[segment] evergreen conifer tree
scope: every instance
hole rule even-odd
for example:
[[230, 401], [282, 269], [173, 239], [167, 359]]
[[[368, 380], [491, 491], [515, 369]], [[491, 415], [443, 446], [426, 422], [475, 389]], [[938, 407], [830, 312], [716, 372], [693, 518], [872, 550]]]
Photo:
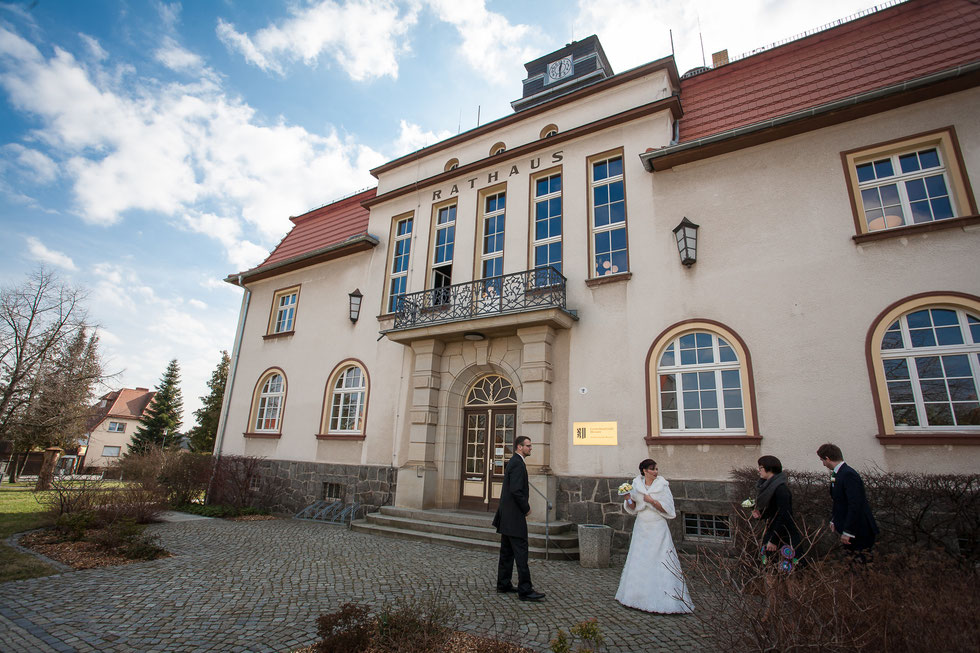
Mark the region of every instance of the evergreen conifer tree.
[[227, 351], [222, 351], [222, 356], [208, 383], [210, 394], [201, 397], [203, 407], [193, 412], [197, 423], [188, 433], [192, 451], [206, 453], [211, 453], [214, 447], [230, 363], [230, 358]]
[[128, 454], [138, 455], [146, 452], [151, 446], [168, 447], [175, 447], [179, 445], [181, 436], [179, 432], [183, 405], [178, 361], [174, 359], [169, 363], [160, 383], [156, 388], [154, 397], [148, 409], [141, 418], [128, 449]]

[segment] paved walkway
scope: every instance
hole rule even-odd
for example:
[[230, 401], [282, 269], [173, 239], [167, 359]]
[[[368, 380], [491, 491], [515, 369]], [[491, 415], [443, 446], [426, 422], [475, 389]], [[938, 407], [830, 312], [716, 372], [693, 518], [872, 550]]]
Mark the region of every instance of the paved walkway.
[[542, 603], [519, 602], [514, 594], [499, 595], [492, 590], [497, 555], [350, 532], [340, 527], [293, 520], [235, 522], [213, 518], [156, 524], [150, 528], [174, 557], [117, 567], [77, 571], [0, 585], [0, 652], [72, 651], [291, 651], [316, 641], [316, 617], [350, 600], [375, 606], [399, 598], [440, 597], [457, 605], [463, 629], [483, 634], [501, 633], [541, 651], [555, 634], [587, 618], [597, 617], [610, 651], [701, 651], [697, 619], [691, 615], [658, 616], [624, 608], [613, 600], [624, 556], [611, 569], [589, 570], [569, 561], [530, 561], [536, 587], [549, 593]]

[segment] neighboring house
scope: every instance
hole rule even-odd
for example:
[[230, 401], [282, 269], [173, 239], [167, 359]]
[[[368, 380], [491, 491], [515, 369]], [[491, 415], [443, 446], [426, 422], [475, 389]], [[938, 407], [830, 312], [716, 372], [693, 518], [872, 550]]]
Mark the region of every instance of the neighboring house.
[[528, 461], [534, 517], [545, 518], [544, 496], [557, 504], [557, 518], [625, 527], [614, 490], [649, 456], [672, 483], [680, 514], [675, 537], [692, 541], [728, 537], [726, 482], [733, 467], [753, 467], [760, 454], [777, 454], [788, 468], [818, 470], [817, 447], [835, 441], [853, 465], [898, 471], [972, 473], [980, 466], [980, 218], [972, 185], [980, 173], [980, 7], [968, 0], [911, 0], [732, 61], [719, 52], [714, 67], [679, 75], [672, 56], [614, 75], [595, 36], [528, 63], [523, 97], [513, 102], [514, 113], [377, 167], [378, 187], [292, 218], [294, 226], [262, 265], [226, 279], [246, 289], [217, 450], [266, 458], [263, 474], [280, 479], [285, 509], [338, 493], [373, 507], [392, 497], [397, 506], [493, 510], [514, 435], [530, 435], [535, 448]]
[[119, 460], [126, 452], [139, 421], [149, 405], [155, 393], [146, 388], [123, 389], [105, 394], [92, 409], [93, 415], [88, 422], [87, 446], [79, 468], [88, 471], [104, 470]]

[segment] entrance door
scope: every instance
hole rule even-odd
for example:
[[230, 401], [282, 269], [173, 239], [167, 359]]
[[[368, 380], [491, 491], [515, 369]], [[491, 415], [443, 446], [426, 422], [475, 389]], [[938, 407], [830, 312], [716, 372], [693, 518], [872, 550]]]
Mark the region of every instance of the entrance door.
[[463, 472], [460, 508], [487, 511], [496, 510], [503, 480], [504, 465], [513, 454], [513, 441], [515, 437], [516, 409], [511, 406], [464, 410]]

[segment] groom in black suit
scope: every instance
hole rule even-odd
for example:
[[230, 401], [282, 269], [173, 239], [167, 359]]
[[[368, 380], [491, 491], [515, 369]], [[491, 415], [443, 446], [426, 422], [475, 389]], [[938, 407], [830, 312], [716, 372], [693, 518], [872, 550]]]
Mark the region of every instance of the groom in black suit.
[[840, 536], [840, 540], [846, 549], [856, 554], [856, 559], [863, 561], [864, 552], [872, 547], [879, 531], [866, 497], [864, 485], [858, 473], [844, 462], [842, 453], [839, 447], [830, 443], [822, 445], [816, 452], [824, 466], [831, 470], [831, 478], [832, 516], [830, 524], [832, 531]]
[[[524, 458], [530, 455], [532, 447], [529, 436], [518, 436], [514, 443], [514, 454], [507, 463], [497, 511], [492, 523], [501, 537], [501, 542], [498, 565], [497, 592], [501, 593], [517, 591], [521, 600], [538, 601], [544, 599], [545, 593], [533, 591], [528, 563], [528, 533], [526, 516], [530, 512], [528, 474]], [[518, 571], [518, 587], [514, 587], [511, 579], [515, 560]]]

